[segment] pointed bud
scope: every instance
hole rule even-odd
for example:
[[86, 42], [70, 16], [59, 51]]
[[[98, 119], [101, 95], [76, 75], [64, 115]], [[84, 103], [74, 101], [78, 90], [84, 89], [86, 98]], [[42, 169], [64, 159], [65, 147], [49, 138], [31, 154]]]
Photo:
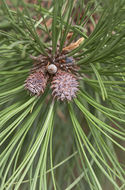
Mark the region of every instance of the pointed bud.
[[59, 99], [63, 101], [64, 100], [72, 100], [72, 98], [76, 97], [76, 92], [77, 94], [79, 84], [75, 76], [76, 75], [70, 74], [72, 73], [68, 73], [64, 71], [59, 70], [61, 71], [58, 71], [56, 75], [54, 76], [52, 81], [51, 84], [52, 84], [51, 87], [53, 89], [52, 94], [54, 97], [55, 98]]

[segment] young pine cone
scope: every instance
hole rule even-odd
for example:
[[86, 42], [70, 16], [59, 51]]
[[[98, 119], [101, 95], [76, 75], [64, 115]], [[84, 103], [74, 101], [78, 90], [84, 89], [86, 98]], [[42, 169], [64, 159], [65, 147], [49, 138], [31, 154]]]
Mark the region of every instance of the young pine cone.
[[29, 75], [25, 82], [25, 89], [29, 90], [29, 92], [33, 95], [37, 95], [37, 96], [41, 95], [44, 91], [46, 87], [48, 77], [46, 76], [45, 76], [44, 72], [40, 69], [37, 70], [33, 73]]
[[52, 95], [59, 100], [59, 99], [63, 101], [63, 100], [67, 99], [65, 100], [71, 100], [71, 99], [76, 97], [76, 94], [78, 90], [78, 86], [79, 86], [78, 82], [75, 76], [75, 75], [72, 74], [64, 71], [59, 70], [61, 71], [56, 72], [58, 73], [53, 77], [52, 83], [51, 81], [52, 86], [51, 87], [53, 90]]

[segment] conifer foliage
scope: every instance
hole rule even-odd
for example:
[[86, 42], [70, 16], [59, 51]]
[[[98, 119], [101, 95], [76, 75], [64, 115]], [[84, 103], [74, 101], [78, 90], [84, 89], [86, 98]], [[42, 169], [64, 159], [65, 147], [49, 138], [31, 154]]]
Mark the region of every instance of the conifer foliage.
[[68, 190], [72, 189], [79, 190], [121, 190], [125, 189], [125, 172], [124, 168], [125, 136], [125, 35], [125, 0], [50, 0], [46, 1], [42, 0], [1, 0], [0, 3], [0, 190], [8, 190], [12, 189], [17, 190]]

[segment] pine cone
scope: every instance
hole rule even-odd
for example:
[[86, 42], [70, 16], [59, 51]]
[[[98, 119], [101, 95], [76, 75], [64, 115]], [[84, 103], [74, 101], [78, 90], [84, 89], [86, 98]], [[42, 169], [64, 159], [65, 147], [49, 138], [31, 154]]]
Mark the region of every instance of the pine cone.
[[74, 75], [70, 73], [66, 73], [68, 72], [62, 71], [60, 70], [53, 78], [52, 83], [51, 81], [52, 86], [51, 87], [53, 90], [52, 95], [58, 99], [62, 100], [62, 101], [66, 99], [67, 100], [72, 100], [72, 98], [76, 97], [76, 94], [78, 90], [78, 86], [79, 86], [78, 82], [75, 76], [76, 75]]
[[37, 96], [41, 95], [44, 91], [45, 90], [48, 78], [48, 76], [44, 74], [43, 70], [41, 69], [39, 69], [37, 70], [33, 73], [29, 75], [25, 82], [25, 89], [29, 90], [32, 95], [37, 95]]

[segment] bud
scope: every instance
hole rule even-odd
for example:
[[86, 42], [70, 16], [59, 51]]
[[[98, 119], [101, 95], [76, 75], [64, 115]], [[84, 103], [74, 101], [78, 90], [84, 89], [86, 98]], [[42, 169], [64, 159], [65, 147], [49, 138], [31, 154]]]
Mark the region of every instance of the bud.
[[48, 67], [47, 65], [47, 70], [49, 73], [50, 74], [55, 74], [57, 72], [57, 68], [56, 65], [52, 64], [51, 63]]
[[69, 100], [69, 101], [76, 97], [76, 92], [77, 94], [79, 84], [75, 76], [75, 75], [72, 74], [64, 71], [59, 70], [61, 71], [58, 71], [56, 75], [54, 76], [52, 81], [51, 84], [52, 84], [51, 87], [53, 89], [52, 94], [54, 97], [55, 98], [60, 99], [61, 101], [65, 100]]

